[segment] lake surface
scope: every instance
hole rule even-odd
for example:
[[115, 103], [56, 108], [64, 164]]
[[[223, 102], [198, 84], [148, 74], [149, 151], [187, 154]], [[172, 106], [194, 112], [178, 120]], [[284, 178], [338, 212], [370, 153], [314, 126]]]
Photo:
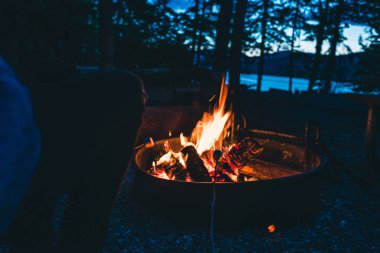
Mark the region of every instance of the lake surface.
[[[261, 91], [269, 91], [269, 89], [273, 89], [288, 90], [289, 88], [289, 78], [287, 77], [279, 76], [263, 75]], [[240, 76], [241, 80], [241, 84], [249, 85], [249, 89], [254, 90], [256, 89], [257, 81], [257, 74], [241, 74]], [[353, 91], [351, 87], [353, 85], [349, 83], [340, 83], [332, 82], [332, 92], [337, 93], [352, 93]], [[307, 91], [308, 85], [308, 80], [303, 78], [293, 78], [293, 83], [292, 92], [299, 91]]]

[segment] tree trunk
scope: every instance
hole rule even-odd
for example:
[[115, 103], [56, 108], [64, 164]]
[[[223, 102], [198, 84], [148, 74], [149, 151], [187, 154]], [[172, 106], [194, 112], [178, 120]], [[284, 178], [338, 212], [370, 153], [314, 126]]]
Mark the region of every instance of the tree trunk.
[[195, 66], [198, 67], [199, 67], [200, 62], [201, 50], [203, 39], [203, 35], [205, 27], [205, 17], [207, 2], [206, 0], [203, 0], [202, 10], [201, 14], [201, 18], [199, 22], [199, 34], [197, 42], [197, 48]]
[[197, 34], [199, 19], [199, 0], [195, 0], [195, 4], [193, 28], [193, 33], [192, 50], [193, 64], [195, 64], [196, 58], [197, 48], [196, 50], [197, 42]]
[[229, 79], [230, 89], [232, 95], [237, 92], [238, 88], [240, 84], [240, 62], [242, 50], [242, 45], [243, 33], [245, 21], [245, 17], [247, 6], [247, 0], [239, 0], [237, 2], [233, 25], [233, 30], [231, 42], [230, 71]]
[[310, 75], [308, 88], [308, 92], [312, 91], [315, 84], [322, 55], [321, 55], [323, 40], [324, 42], [325, 27], [329, 6], [329, 0], [326, 0], [325, 4], [325, 8], [323, 8], [321, 0], [319, 2], [319, 12], [320, 14], [319, 19], [319, 23], [317, 28], [316, 43], [316, 50], [313, 63], [312, 69]]
[[228, 44], [230, 39], [230, 35], [231, 23], [233, 4], [233, 0], [222, 0], [220, 3], [220, 9], [218, 17], [217, 32], [216, 42], [215, 47], [215, 52], [213, 62], [213, 70], [216, 76], [217, 84], [218, 89], [222, 79], [225, 74], [227, 67]]
[[292, 93], [293, 85], [294, 64], [294, 52], [295, 36], [297, 28], [298, 15], [299, 11], [299, 1], [301, 0], [296, 0], [295, 14], [293, 22], [292, 34], [291, 41], [291, 47], [289, 63], [289, 92]]
[[113, 19], [114, 9], [112, 0], [100, 0], [99, 5], [99, 27], [100, 61], [100, 69], [110, 69], [114, 67], [114, 28]]
[[330, 50], [327, 64], [326, 65], [326, 77], [324, 91], [325, 93], [329, 93], [331, 90], [331, 83], [336, 64], [336, 51], [338, 42], [341, 35], [340, 34], [340, 29], [339, 31], [342, 16], [344, 11], [344, 4], [343, 0], [339, 0], [334, 21], [333, 34], [333, 36], [330, 42]]
[[[239, 115], [241, 111], [240, 100], [240, 94], [239, 90], [240, 86], [240, 68], [241, 63], [242, 47], [243, 33], [245, 21], [245, 16], [247, 8], [247, 0], [238, 0], [236, 4], [235, 12], [233, 22], [233, 29], [231, 41], [230, 62], [229, 80], [230, 100], [230, 107], [234, 113], [232, 117], [235, 121], [235, 115]], [[236, 131], [233, 126], [231, 129], [231, 137], [234, 138]]]
[[266, 35], [267, 21], [268, 13], [269, 1], [271, 0], [263, 0], [263, 15], [261, 25], [262, 25], [261, 34], [260, 52], [259, 61], [258, 72], [257, 87], [257, 91], [260, 92], [261, 91], [262, 79], [262, 78], [264, 67], [265, 47]]

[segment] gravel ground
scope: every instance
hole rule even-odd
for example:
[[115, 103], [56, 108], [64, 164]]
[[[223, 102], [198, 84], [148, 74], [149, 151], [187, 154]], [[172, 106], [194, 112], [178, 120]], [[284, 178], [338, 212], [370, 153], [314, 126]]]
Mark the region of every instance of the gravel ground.
[[[323, 208], [317, 217], [309, 222], [284, 228], [278, 226], [275, 233], [268, 233], [266, 227], [249, 227], [239, 230], [216, 229], [215, 234], [216, 252], [380, 252], [380, 191], [379, 176], [370, 176], [371, 180], [357, 181], [358, 177], [368, 175], [368, 171], [364, 157], [364, 134], [366, 122], [366, 106], [349, 101], [339, 95], [321, 96], [306, 95], [292, 96], [285, 94], [263, 94], [247, 93], [242, 97], [243, 112], [247, 118], [249, 127], [283, 132], [302, 136], [304, 123], [311, 120], [319, 123], [322, 130], [322, 136], [338, 163], [337, 176], [327, 174], [322, 184], [322, 192]], [[149, 212], [139, 205], [135, 197], [133, 184], [134, 170], [130, 169], [119, 194], [111, 217], [109, 235], [103, 252], [211, 252], [209, 233], [208, 229], [193, 225], [178, 225]], [[145, 116], [141, 136], [151, 136], [156, 139], [161, 138], [170, 130], [176, 133], [183, 127], [194, 123], [202, 110], [200, 106], [186, 107], [173, 105], [169, 107], [148, 108]], [[174, 125], [159, 120], [174, 117], [179, 114], [183, 116], [190, 107], [194, 109], [185, 123], [181, 119]], [[0, 245], [0, 252], [5, 252], [6, 245]], [[159, 125], [160, 133], [153, 131]]]

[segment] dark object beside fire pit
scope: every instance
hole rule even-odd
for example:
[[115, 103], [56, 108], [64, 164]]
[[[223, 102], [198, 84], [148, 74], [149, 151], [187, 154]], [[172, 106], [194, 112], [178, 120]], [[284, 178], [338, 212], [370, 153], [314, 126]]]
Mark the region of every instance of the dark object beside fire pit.
[[[312, 148], [305, 152], [305, 144], [302, 139], [292, 136], [279, 133], [255, 130], [248, 130], [244, 135], [254, 137], [264, 148], [263, 152], [258, 156], [253, 166], [256, 170], [246, 173], [254, 173], [259, 180], [246, 182], [216, 182], [216, 225], [235, 225], [248, 224], [252, 222], [269, 222], [284, 223], [298, 221], [313, 216], [320, 208], [320, 173], [325, 166], [325, 159]], [[210, 206], [212, 195], [212, 182], [188, 182], [162, 179], [153, 176], [147, 172], [152, 164], [155, 148], [143, 147], [135, 153], [134, 160], [136, 169], [135, 182], [136, 188], [143, 203], [149, 205], [150, 210], [154, 210], [166, 215], [172, 220], [206, 222], [210, 216]], [[167, 139], [174, 151], [179, 151], [181, 147], [179, 138]], [[162, 146], [165, 140], [155, 142], [155, 147]], [[304, 161], [307, 156], [308, 162]]]

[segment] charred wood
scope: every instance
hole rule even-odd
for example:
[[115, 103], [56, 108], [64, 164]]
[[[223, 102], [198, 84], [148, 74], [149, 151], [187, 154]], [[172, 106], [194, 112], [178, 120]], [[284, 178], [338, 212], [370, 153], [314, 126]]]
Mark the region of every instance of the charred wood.
[[172, 154], [169, 160], [158, 164], [154, 166], [150, 169], [150, 174], [155, 175], [159, 175], [165, 172], [164, 174], [166, 174], [169, 179], [181, 180], [185, 181], [187, 176], [187, 172], [186, 168], [182, 165], [178, 158], [174, 157]]
[[250, 162], [255, 158], [263, 151], [263, 147], [251, 137], [247, 137], [240, 142], [236, 145], [228, 152], [227, 156], [227, 160], [228, 160], [231, 167], [241, 167]]
[[187, 155], [186, 166], [188, 170], [189, 174], [189, 175], [193, 181], [204, 182], [211, 182], [211, 178], [208, 172], [208, 171], [204, 165], [203, 161], [198, 154], [194, 146], [185, 146], [181, 151], [186, 158]]

